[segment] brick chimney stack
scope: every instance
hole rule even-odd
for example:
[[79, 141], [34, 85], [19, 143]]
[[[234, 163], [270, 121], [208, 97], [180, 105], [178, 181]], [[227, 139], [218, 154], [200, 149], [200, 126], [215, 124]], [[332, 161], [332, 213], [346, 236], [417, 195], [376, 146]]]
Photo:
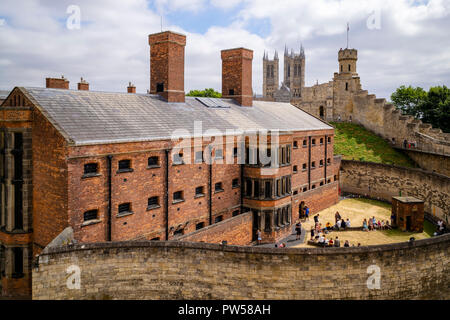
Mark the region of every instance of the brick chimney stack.
[[82, 90], [89, 91], [89, 83], [87, 82], [81, 77], [81, 79], [79, 83], [78, 84], [78, 90]]
[[127, 88], [127, 92], [130, 93], [136, 93], [136, 88], [130, 81], [129, 84]]
[[46, 88], [66, 89], [69, 89], [69, 82], [62, 74], [62, 77], [60, 78], [46, 78]]
[[234, 48], [236, 49], [221, 50], [222, 66], [222, 97], [227, 98], [231, 98], [237, 101], [242, 106], [247, 106], [251, 107], [253, 102], [252, 81], [252, 67], [253, 51], [245, 48]]
[[185, 102], [184, 81], [184, 54], [186, 42], [186, 36], [181, 34], [169, 31], [149, 35], [150, 55], [150, 94], [158, 94], [165, 98], [168, 102]]

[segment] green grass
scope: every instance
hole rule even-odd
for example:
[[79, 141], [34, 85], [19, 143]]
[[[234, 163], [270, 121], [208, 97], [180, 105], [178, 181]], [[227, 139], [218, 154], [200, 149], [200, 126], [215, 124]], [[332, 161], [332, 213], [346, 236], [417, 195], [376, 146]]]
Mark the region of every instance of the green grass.
[[415, 237], [416, 239], [420, 239], [432, 237], [434, 232], [435, 232], [436, 228], [433, 224], [426, 220], [424, 222], [424, 227], [423, 232], [420, 233], [414, 232], [403, 231], [399, 229], [393, 229], [380, 231], [382, 232], [386, 235], [393, 238], [398, 239], [396, 240], [404, 239], [404, 241], [408, 241], [410, 237]]
[[338, 155], [338, 154], [342, 155], [344, 160], [354, 160], [397, 165], [407, 167], [414, 167], [414, 162], [408, 157], [402, 153], [392, 148], [387, 141], [378, 136], [359, 125], [351, 123], [337, 123], [333, 122], [331, 123], [335, 128], [334, 154]]

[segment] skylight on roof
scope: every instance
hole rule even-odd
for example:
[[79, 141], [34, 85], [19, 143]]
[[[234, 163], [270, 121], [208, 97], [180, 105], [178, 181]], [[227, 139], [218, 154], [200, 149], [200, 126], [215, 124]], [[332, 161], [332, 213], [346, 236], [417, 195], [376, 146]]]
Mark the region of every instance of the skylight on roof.
[[223, 101], [219, 99], [215, 99], [203, 97], [196, 97], [196, 101], [197, 100], [207, 107], [210, 108], [230, 108], [230, 105], [227, 104]]

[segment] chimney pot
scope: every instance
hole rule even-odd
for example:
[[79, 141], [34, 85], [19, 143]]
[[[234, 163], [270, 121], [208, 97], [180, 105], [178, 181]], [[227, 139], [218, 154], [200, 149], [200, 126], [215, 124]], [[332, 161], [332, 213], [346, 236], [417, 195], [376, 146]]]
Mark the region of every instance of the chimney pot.
[[89, 83], [84, 80], [82, 76], [78, 85], [78, 90], [89, 91]]
[[69, 89], [69, 82], [66, 78], [65, 80], [63, 74], [61, 78], [46, 78], [46, 88], [65, 89]]
[[129, 84], [127, 88], [127, 92], [130, 93], [136, 93], [136, 88], [130, 81]]

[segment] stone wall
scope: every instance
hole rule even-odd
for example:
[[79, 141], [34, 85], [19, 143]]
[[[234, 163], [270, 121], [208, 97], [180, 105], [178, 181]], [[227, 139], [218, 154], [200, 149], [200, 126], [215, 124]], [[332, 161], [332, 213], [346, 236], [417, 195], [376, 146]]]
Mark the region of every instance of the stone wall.
[[433, 153], [423, 152], [419, 150], [409, 149], [400, 149], [404, 152], [420, 167], [424, 169], [442, 174], [450, 177], [450, 155], [438, 154]]
[[[142, 242], [103, 243], [78, 245], [54, 248], [40, 256], [39, 266], [33, 270], [33, 299], [450, 299], [450, 233], [442, 236], [417, 241], [367, 247], [337, 248], [273, 248], [226, 246], [216, 244], [148, 241]], [[368, 289], [367, 283], [376, 285], [370, 278], [379, 267], [380, 283], [379, 289]], [[78, 276], [80, 280], [79, 290], [74, 286], [66, 285]]]
[[247, 212], [239, 215], [203, 228], [192, 233], [177, 238], [177, 241], [192, 242], [221, 243], [226, 240], [229, 245], [249, 245], [252, 241], [252, 212]]
[[450, 178], [446, 176], [422, 170], [368, 162], [362, 162], [350, 160], [342, 160], [341, 164], [340, 179], [341, 191], [369, 196], [373, 198], [379, 198], [386, 201], [391, 202], [392, 196], [397, 196], [401, 193], [402, 196], [412, 196], [425, 200], [425, 212], [443, 219], [448, 223], [450, 212]]

